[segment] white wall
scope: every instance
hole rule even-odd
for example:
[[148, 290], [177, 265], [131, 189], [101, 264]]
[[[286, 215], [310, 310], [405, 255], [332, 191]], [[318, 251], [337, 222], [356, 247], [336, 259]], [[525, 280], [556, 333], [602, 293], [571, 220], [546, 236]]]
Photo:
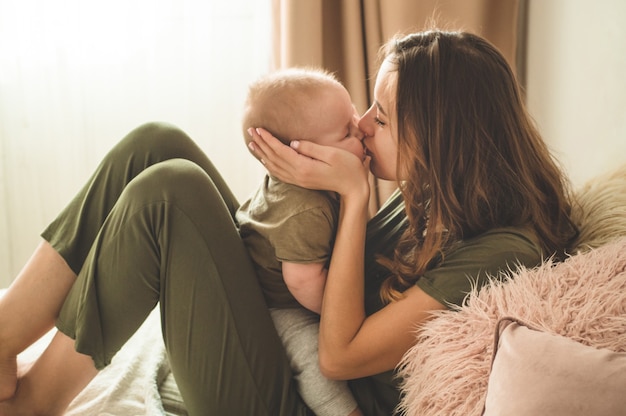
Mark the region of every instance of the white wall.
[[158, 120], [174, 123], [189, 133], [208, 154], [239, 198], [244, 199], [262, 178], [264, 170], [245, 148], [240, 127], [241, 113], [248, 84], [270, 68], [269, 3], [252, 0], [207, 1], [203, 0], [111, 0], [104, 2], [29, 0], [0, 0], [0, 287], [6, 287], [16, 276], [40, 240], [39, 234], [83, 184], [107, 151], [131, 129], [144, 122]]
[[587, 180], [626, 162], [626, 3], [622, 0], [529, 0], [529, 6], [527, 87], [529, 107], [542, 132], [569, 174], [575, 188]]

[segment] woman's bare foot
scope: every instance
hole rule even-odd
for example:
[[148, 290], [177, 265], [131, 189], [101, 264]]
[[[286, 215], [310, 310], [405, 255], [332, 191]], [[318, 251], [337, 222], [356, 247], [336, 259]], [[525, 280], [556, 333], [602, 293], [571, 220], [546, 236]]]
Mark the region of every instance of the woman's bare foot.
[[74, 348], [74, 340], [60, 332], [56, 332], [49, 345], [34, 363], [26, 363], [24, 367], [21, 360], [15, 373], [17, 380], [17, 386], [12, 397], [0, 404], [0, 416], [34, 416], [38, 415], [55, 416], [62, 416], [74, 397], [96, 376], [97, 372], [91, 357], [76, 352]]
[[0, 358], [0, 402], [11, 398], [15, 393], [17, 385], [17, 360], [16, 356], [10, 356], [5, 358], [4, 357]]
[[18, 410], [14, 404], [12, 399], [8, 401], [0, 402], [0, 416], [38, 416], [34, 413], [30, 413], [27, 411], [23, 411], [19, 409]]
[[61, 255], [47, 241], [42, 241], [29, 260], [8, 289], [0, 297], [0, 402], [7, 400], [15, 395], [18, 381], [18, 369], [16, 356], [46, 333], [52, 327], [62, 305], [76, 277]]

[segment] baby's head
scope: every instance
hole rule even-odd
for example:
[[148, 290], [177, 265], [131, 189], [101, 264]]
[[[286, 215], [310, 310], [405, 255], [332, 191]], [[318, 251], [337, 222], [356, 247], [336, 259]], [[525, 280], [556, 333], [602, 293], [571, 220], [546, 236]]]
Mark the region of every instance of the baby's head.
[[274, 72], [259, 79], [251, 84], [245, 104], [242, 124], [246, 146], [251, 140], [247, 130], [251, 127], [262, 127], [286, 144], [293, 140], [307, 140], [320, 144], [341, 147], [363, 158], [362, 134], [358, 128], [358, 117], [346, 89], [333, 75], [321, 69], [307, 68], [291, 68]]

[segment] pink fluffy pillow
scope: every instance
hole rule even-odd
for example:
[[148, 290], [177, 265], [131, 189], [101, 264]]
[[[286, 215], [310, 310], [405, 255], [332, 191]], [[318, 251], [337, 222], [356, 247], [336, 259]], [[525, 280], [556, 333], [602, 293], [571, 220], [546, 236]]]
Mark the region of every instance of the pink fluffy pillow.
[[479, 416], [482, 412], [488, 385], [493, 347], [495, 325], [502, 317], [513, 316], [548, 334], [561, 335], [584, 345], [626, 353], [626, 237], [593, 250], [573, 256], [566, 261], [558, 264], [547, 263], [536, 269], [521, 269], [513, 279], [502, 283], [494, 282], [483, 290], [471, 294], [466, 306], [456, 311], [442, 311], [424, 325], [418, 335], [420, 341], [404, 355], [398, 370], [402, 383], [403, 395], [399, 410], [406, 415], [433, 416]]

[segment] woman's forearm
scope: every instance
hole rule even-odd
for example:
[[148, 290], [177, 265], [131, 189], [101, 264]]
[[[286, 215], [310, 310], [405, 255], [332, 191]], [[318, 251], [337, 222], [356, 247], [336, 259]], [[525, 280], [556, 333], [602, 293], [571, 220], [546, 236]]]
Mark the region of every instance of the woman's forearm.
[[368, 216], [367, 207], [368, 196], [358, 194], [342, 197], [338, 228], [323, 299], [320, 327], [319, 348], [320, 364], [324, 373], [333, 378], [338, 378], [338, 368], [351, 365], [344, 357], [351, 355], [351, 344], [361, 327], [365, 318], [364, 299], [364, 252], [366, 225]]

